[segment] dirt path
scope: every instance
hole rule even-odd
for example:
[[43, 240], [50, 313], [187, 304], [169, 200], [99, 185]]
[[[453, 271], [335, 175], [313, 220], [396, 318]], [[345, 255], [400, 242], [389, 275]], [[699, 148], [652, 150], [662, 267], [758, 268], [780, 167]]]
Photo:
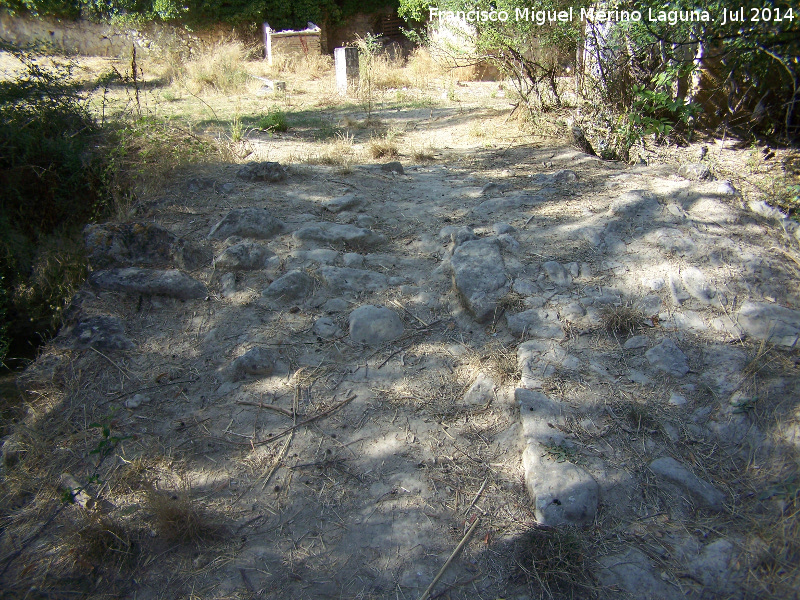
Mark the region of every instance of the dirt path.
[[[52, 589], [107, 589], [127, 598], [419, 598], [469, 531], [467, 545], [430, 593], [447, 598], [609, 597], [666, 598], [749, 598], [792, 555], [774, 525], [796, 504], [787, 491], [798, 447], [796, 343], [800, 330], [797, 241], [781, 225], [746, 208], [738, 191], [727, 182], [681, 178], [671, 166], [628, 167], [598, 161], [567, 146], [467, 150], [450, 160], [395, 168], [358, 164], [346, 173], [324, 166], [291, 166], [281, 182], [249, 181], [232, 165], [212, 166], [164, 191], [163, 197], [140, 207], [139, 221], [162, 225], [176, 240], [147, 229], [105, 230], [92, 248], [93, 279], [76, 300], [68, 326], [26, 377], [30, 390], [62, 389], [57, 402], [29, 418], [41, 421], [65, 413], [85, 451], [101, 439], [89, 423], [107, 417], [120, 441], [86, 490], [104, 505], [96, 509], [138, 541], [135, 564], [64, 558], [57, 532], [40, 535], [27, 549], [49, 560]], [[181, 268], [196, 282], [169, 280], [154, 295], [141, 273], [114, 271], [131, 265], [148, 269]], [[86, 482], [98, 457], [87, 452], [64, 461], [77, 480]], [[41, 575], [26, 554], [11, 570], [20, 583]], [[170, 502], [199, 519], [188, 535], [169, 513]], [[56, 510], [67, 530], [82, 518], [78, 505]], [[4, 530], [4, 553], [13, 549], [14, 527]], [[387, 310], [358, 312], [366, 304]]]

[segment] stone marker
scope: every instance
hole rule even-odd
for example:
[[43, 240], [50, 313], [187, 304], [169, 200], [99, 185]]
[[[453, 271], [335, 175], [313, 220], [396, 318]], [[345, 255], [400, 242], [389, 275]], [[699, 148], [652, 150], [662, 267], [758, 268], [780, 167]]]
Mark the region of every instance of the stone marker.
[[359, 50], [355, 47], [342, 47], [334, 49], [336, 84], [337, 90], [342, 94], [346, 94], [349, 89], [358, 85], [359, 75]]

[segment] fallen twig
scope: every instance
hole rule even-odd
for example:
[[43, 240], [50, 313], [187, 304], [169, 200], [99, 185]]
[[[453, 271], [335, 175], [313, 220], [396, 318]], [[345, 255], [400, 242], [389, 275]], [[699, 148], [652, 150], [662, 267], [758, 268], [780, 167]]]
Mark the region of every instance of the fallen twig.
[[290, 434], [283, 447], [276, 458], [271, 468], [265, 477], [264, 481], [262, 485], [261, 490], [263, 492], [268, 484], [271, 478], [279, 466], [286, 454], [291, 443], [293, 439], [294, 433], [293, 429]]
[[296, 429], [315, 421], [332, 413], [350, 402], [356, 398], [356, 394], [352, 394], [352, 395], [330, 408], [325, 410], [294, 425], [285, 429], [266, 440], [262, 440], [254, 443], [254, 445], [262, 445], [271, 443], [284, 436], [292, 432]]
[[292, 418], [293, 414], [291, 410], [276, 406], [272, 405], [265, 404], [260, 402], [242, 401], [235, 402], [240, 405], [252, 406], [257, 407], [261, 409], [266, 409], [271, 410]]
[[446, 562], [437, 574], [432, 582], [419, 598], [419, 600], [425, 600], [430, 597], [430, 594], [451, 563], [463, 549], [471, 537], [480, 521], [480, 517], [476, 517], [472, 525], [451, 554]]

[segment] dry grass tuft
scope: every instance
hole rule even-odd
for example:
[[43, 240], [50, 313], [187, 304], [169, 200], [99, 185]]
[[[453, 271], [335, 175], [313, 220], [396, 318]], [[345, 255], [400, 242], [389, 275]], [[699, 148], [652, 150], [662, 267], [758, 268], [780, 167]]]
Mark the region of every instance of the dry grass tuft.
[[645, 316], [641, 311], [628, 304], [624, 304], [619, 306], [609, 305], [604, 306], [600, 313], [601, 325], [606, 331], [612, 334], [629, 335], [640, 329], [644, 325]]
[[412, 160], [419, 162], [426, 162], [435, 160], [435, 150], [430, 144], [418, 147], [412, 147], [410, 154]]
[[304, 157], [300, 158], [300, 162], [311, 165], [322, 165], [339, 167], [345, 173], [349, 172], [352, 164], [356, 156], [356, 151], [354, 145], [354, 138], [351, 134], [343, 133], [337, 133], [336, 139], [326, 143], [318, 145], [318, 149], [314, 152]]
[[76, 529], [71, 545], [74, 550], [72, 554], [78, 567], [90, 567], [94, 570], [98, 565], [118, 567], [130, 566], [139, 555], [140, 547], [138, 540], [128, 529], [106, 516], [90, 513], [84, 513], [83, 523]]
[[486, 345], [481, 353], [476, 353], [474, 360], [479, 364], [475, 365], [476, 370], [482, 370], [486, 372], [501, 384], [513, 382], [519, 379], [521, 374], [517, 359], [516, 346], [512, 345], [506, 346], [499, 342], [493, 340]]
[[522, 295], [514, 291], [510, 291], [499, 300], [497, 306], [499, 310], [515, 312], [522, 311], [525, 307], [524, 301], [525, 297]]
[[560, 596], [585, 598], [592, 596], [593, 582], [581, 532], [567, 527], [560, 528], [536, 527], [523, 534], [517, 542], [517, 554], [515, 559], [520, 574], [542, 587], [548, 597]]
[[173, 74], [173, 78], [179, 81], [191, 91], [197, 93], [210, 90], [215, 92], [228, 94], [243, 89], [248, 83], [249, 77], [245, 68], [245, 64], [250, 52], [246, 46], [240, 42], [227, 42], [212, 46], [195, 57], [179, 66]]
[[374, 137], [370, 139], [367, 145], [367, 149], [370, 156], [375, 159], [396, 157], [400, 154], [398, 148], [394, 141], [388, 137], [384, 136], [385, 137]]

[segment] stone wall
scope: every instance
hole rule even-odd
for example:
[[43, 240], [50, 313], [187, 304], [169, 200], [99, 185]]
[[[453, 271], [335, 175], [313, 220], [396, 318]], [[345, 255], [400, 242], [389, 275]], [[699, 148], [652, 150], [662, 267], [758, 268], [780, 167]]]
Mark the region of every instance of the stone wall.
[[283, 57], [317, 55], [322, 54], [321, 30], [319, 28], [299, 31], [283, 31], [277, 32], [266, 29], [265, 40], [267, 59], [271, 65], [274, 59]]
[[134, 45], [141, 56], [156, 56], [169, 52], [189, 55], [194, 49], [223, 40], [233, 33], [229, 27], [219, 27], [196, 32], [165, 24], [149, 24], [139, 28], [110, 25], [82, 20], [59, 19], [48, 17], [31, 17], [23, 15], [12, 15], [0, 10], [0, 39], [18, 46], [39, 45], [50, 45], [64, 53], [91, 56], [116, 57], [129, 56]]

